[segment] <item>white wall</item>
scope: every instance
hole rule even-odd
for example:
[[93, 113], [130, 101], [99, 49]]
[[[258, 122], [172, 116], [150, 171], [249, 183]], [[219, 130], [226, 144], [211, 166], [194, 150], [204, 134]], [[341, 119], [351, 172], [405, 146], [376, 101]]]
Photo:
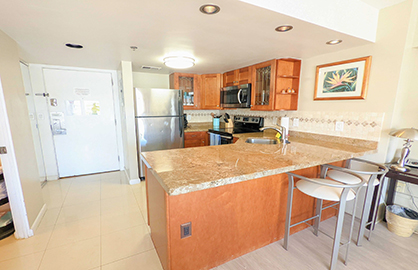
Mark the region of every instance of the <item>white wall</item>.
[[169, 75], [167, 74], [144, 73], [141, 72], [133, 72], [133, 86], [139, 88], [158, 88], [169, 89]]
[[122, 131], [126, 133], [122, 136], [126, 140], [124, 143], [124, 151], [126, 154], [125, 169], [127, 173], [129, 180], [134, 180], [139, 178], [138, 167], [137, 141], [136, 137], [135, 120], [134, 88], [133, 82], [132, 63], [128, 61], [121, 61], [120, 73], [122, 85], [121, 93], [123, 97], [123, 103], [121, 107], [122, 113], [120, 114], [124, 114], [124, 124], [126, 127], [126, 129]]
[[32, 226], [36, 218], [44, 205], [36, 160], [31, 128], [26, 101], [25, 92], [19, 63], [18, 48], [17, 43], [3, 32], [0, 30], [0, 76], [4, 93], [12, 137], [20, 179], [24, 197], [27, 216], [30, 226]]

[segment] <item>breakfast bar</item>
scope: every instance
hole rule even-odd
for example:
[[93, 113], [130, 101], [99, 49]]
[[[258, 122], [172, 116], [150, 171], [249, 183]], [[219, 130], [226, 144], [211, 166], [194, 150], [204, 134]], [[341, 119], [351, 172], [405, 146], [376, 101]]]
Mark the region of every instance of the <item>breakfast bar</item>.
[[[295, 171], [299, 174], [308, 177], [318, 177], [320, 164], [331, 163], [338, 166], [344, 166], [344, 160], [376, 152], [378, 142], [298, 132], [290, 132], [290, 144], [274, 144], [268, 145], [245, 143], [246, 139], [255, 137], [274, 138], [275, 132], [266, 131], [262, 133], [237, 134], [238, 141], [234, 144], [193, 148], [175, 149], [142, 153], [142, 159], [147, 167], [146, 177], [148, 210], [148, 222], [151, 228], [151, 236], [163, 267], [167, 270], [206, 269], [212, 268], [283, 238], [284, 230], [288, 184], [286, 172]], [[293, 217], [295, 222], [311, 217], [314, 212], [314, 199], [295, 191], [293, 206]], [[335, 210], [331, 208], [324, 212], [322, 218], [326, 219], [335, 215]], [[291, 229], [292, 234], [308, 226], [304, 224]]]

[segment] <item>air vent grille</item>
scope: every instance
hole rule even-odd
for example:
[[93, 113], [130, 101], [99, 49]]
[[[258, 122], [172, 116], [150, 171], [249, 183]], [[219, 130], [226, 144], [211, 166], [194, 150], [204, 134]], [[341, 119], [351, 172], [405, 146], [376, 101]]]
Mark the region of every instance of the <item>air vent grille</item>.
[[141, 69], [150, 70], [159, 70], [163, 69], [161, 67], [151, 66], [142, 65], [141, 68]]

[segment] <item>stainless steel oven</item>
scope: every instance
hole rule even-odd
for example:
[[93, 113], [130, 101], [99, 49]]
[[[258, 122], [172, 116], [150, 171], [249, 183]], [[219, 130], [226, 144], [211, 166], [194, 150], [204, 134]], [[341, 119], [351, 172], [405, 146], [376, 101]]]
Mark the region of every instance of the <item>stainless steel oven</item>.
[[251, 84], [242, 84], [244, 85], [226, 87], [221, 89], [221, 101], [222, 107], [227, 108], [250, 108], [251, 106]]

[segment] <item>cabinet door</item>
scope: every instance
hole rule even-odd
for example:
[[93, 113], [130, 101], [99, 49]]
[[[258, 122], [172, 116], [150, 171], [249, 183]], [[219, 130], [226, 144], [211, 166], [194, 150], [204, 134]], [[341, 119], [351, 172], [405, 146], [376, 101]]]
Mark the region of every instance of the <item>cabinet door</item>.
[[174, 73], [170, 75], [170, 89], [176, 89], [183, 90], [184, 95], [183, 96], [183, 107], [185, 110], [196, 109], [200, 109], [200, 76], [195, 74], [179, 73]]
[[237, 77], [238, 85], [247, 84], [251, 83], [251, 78], [252, 76], [251, 71], [251, 67], [246, 67], [237, 70]]
[[234, 71], [230, 71], [223, 74], [223, 78], [224, 82], [223, 86], [225, 87], [232, 86], [237, 84], [236, 77], [237, 70], [232, 70]]
[[201, 106], [202, 109], [219, 109], [220, 107], [220, 89], [222, 84], [221, 83], [222, 79], [221, 78], [221, 74], [203, 74], [205, 75], [201, 75], [201, 84], [202, 82], [201, 95], [202, 99]]
[[207, 146], [209, 145], [208, 134], [207, 132], [185, 132], [185, 137], [184, 146], [185, 148], [194, 147]]
[[271, 60], [269, 61], [257, 64], [252, 67], [252, 106], [251, 110], [274, 110], [275, 87], [276, 65], [276, 60]]

